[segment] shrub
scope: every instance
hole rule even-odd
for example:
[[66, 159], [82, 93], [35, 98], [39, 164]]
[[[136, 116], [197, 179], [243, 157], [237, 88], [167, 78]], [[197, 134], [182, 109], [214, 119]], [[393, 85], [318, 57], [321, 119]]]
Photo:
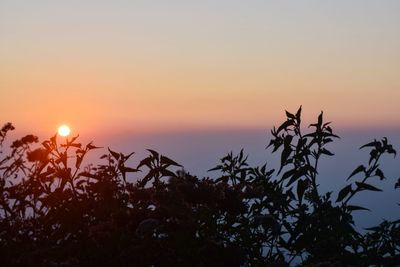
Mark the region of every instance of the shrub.
[[[108, 149], [108, 153], [102, 156], [103, 164], [82, 166], [83, 159], [91, 151], [99, 148], [90, 143], [86, 145], [77, 142], [77, 136], [59, 145], [55, 136], [37, 145], [38, 137], [28, 135], [12, 143], [9, 153], [0, 160], [0, 256], [2, 266], [287, 266], [297, 264], [304, 266], [395, 266], [400, 260], [400, 221], [386, 221], [361, 233], [354, 223], [352, 213], [366, 208], [350, 204], [354, 196], [365, 191], [381, 191], [369, 182], [374, 176], [382, 180], [385, 176], [379, 165], [382, 155], [397, 153], [385, 138], [368, 143], [362, 147], [370, 150], [369, 162], [356, 168], [348, 179], [362, 178], [346, 186], [336, 194], [318, 192], [318, 163], [324, 157], [334, 156], [326, 147], [337, 137], [320, 114], [308, 133], [302, 133], [301, 108], [295, 113], [286, 112], [286, 119], [278, 128], [271, 131], [273, 137], [269, 145], [274, 153], [280, 153], [280, 165], [277, 171], [263, 166], [250, 167], [243, 150], [237, 155], [229, 154], [222, 158], [219, 165], [211, 170], [220, 172], [216, 178], [199, 178], [186, 172], [181, 165], [153, 150], [135, 168], [126, 163], [133, 154], [125, 155]], [[0, 130], [0, 143], [3, 147], [6, 135], [15, 128], [9, 123]], [[131, 172], [139, 176], [134, 182], [126, 178]]]

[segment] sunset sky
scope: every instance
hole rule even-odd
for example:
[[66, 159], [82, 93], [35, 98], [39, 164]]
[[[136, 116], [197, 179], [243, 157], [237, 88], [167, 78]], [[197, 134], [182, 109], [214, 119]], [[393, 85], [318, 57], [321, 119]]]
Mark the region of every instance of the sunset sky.
[[0, 0], [0, 118], [2, 122], [11, 121], [19, 128], [41, 134], [52, 134], [60, 123], [68, 123], [74, 132], [89, 134], [114, 134], [120, 132], [171, 132], [222, 129], [267, 129], [283, 119], [282, 112], [286, 109], [295, 111], [302, 104], [306, 118], [316, 115], [322, 109], [338, 127], [398, 127], [400, 123], [400, 1], [204, 1], [131, 1], [125, 0], [101, 1], [77, 0], [65, 1], [43, 0], [32, 1]]
[[[367, 161], [368, 153], [357, 148], [374, 138], [387, 136], [399, 151], [400, 139], [400, 1], [338, 0], [327, 1], [209, 0], [194, 1], [182, 0], [157, 1], [121, 0], [104, 1], [98, 0], [0, 0], [0, 123], [12, 122], [17, 128], [13, 138], [30, 133], [38, 135], [41, 140], [51, 137], [62, 123], [69, 125], [74, 136], [80, 134], [80, 142], [92, 141], [105, 148], [90, 158], [97, 160], [107, 147], [126, 153], [137, 151], [134, 160], [143, 159], [147, 148], [152, 148], [184, 165], [185, 169], [200, 176], [215, 175], [206, 171], [218, 164], [218, 159], [231, 150], [237, 152], [243, 147], [250, 156], [250, 163], [262, 165], [267, 161], [270, 169], [279, 166], [279, 156], [264, 150], [269, 141], [268, 130], [285, 119], [284, 109], [295, 112], [302, 104], [305, 124], [311, 123], [323, 109], [327, 120], [333, 121], [334, 129], [342, 138], [329, 147], [336, 155], [334, 159], [320, 162], [321, 190], [335, 190], [343, 187], [349, 174], [358, 165]], [[365, 212], [357, 216], [363, 227], [398, 213], [399, 193], [393, 189], [394, 179], [399, 177], [398, 159], [385, 158], [387, 180], [382, 182], [385, 193], [358, 199], [376, 212], [374, 218]]]

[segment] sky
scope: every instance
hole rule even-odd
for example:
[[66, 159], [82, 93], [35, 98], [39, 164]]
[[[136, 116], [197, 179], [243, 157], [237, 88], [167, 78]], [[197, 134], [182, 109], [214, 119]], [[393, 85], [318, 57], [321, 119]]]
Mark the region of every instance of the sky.
[[280, 122], [285, 109], [294, 111], [303, 104], [305, 118], [312, 118], [323, 109], [328, 119], [343, 128], [382, 127], [399, 126], [400, 100], [400, 1], [224, 1], [132, 1], [124, 0], [104, 1], [78, 0], [64, 1], [42, 0], [34, 1], [0, 0], [0, 89], [1, 95], [0, 120], [13, 122], [19, 129], [27, 130], [33, 129], [39, 134], [52, 134], [60, 123], [68, 123], [74, 132], [88, 135], [126, 133], [173, 132], [222, 129], [266, 129]]
[[[61, 1], [53, 0], [0, 0], [0, 123], [11, 121], [17, 128], [17, 134], [33, 133], [44, 139], [53, 135], [60, 124], [66, 123], [71, 127], [73, 135], [80, 134], [81, 139], [127, 153], [137, 150], [139, 159], [146, 153], [144, 148], [152, 148], [170, 156], [186, 166], [187, 170], [200, 176], [213, 175], [205, 171], [215, 166], [225, 153], [246, 148], [252, 163], [261, 165], [267, 160], [272, 165], [278, 161], [264, 148], [269, 141], [269, 129], [283, 121], [285, 109], [294, 112], [302, 105], [305, 124], [312, 123], [321, 110], [342, 138], [332, 149], [338, 157], [322, 165], [322, 172], [325, 176], [320, 187], [338, 189], [346, 184], [345, 179], [353, 169], [367, 159], [368, 153], [357, 151], [360, 146], [375, 137], [389, 136], [400, 150], [400, 1], [339, 0], [331, 1], [204, 0], [200, 1], [78, 0]], [[393, 190], [394, 179], [399, 174], [398, 161], [387, 160], [388, 174], [393, 179], [386, 181], [385, 188], [392, 191], [364, 200], [376, 208], [379, 219], [397, 211], [398, 193]], [[380, 203], [385, 203], [387, 210], [379, 208]]]

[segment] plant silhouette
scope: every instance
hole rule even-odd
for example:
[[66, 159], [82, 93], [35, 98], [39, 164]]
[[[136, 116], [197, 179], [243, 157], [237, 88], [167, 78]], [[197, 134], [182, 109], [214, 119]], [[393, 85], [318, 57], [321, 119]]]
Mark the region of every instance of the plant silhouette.
[[[360, 148], [369, 149], [370, 157], [368, 162], [355, 168], [348, 178], [349, 184], [336, 193], [321, 193], [318, 189], [318, 168], [320, 160], [334, 156], [326, 146], [337, 138], [328, 122], [324, 122], [322, 112], [305, 134], [301, 122], [301, 106], [296, 113], [286, 112], [286, 120], [277, 128], [272, 129], [272, 139], [268, 147], [274, 153], [280, 153], [280, 164], [276, 171], [265, 166], [250, 167], [243, 149], [238, 155], [230, 153], [220, 160], [220, 164], [209, 171], [218, 172], [216, 179], [199, 178], [188, 173], [177, 162], [150, 149], [149, 155], [135, 167], [127, 163], [132, 154], [126, 155], [108, 149], [101, 164], [82, 165], [85, 156], [97, 147], [91, 143], [83, 146], [76, 137], [59, 144], [56, 135], [38, 145], [38, 137], [28, 135], [11, 143], [9, 152], [2, 151], [0, 162], [0, 254], [2, 266], [292, 266], [397, 266], [400, 261], [400, 221], [386, 221], [364, 231], [358, 230], [352, 215], [354, 211], [368, 208], [350, 204], [354, 196], [366, 192], [372, 194], [380, 189], [370, 182], [375, 178], [384, 179], [385, 175], [379, 164], [383, 154], [397, 154], [386, 138], [372, 141]], [[0, 144], [3, 148], [7, 134], [15, 129], [9, 122], [0, 130]], [[133, 172], [140, 178], [134, 181], [126, 178]]]

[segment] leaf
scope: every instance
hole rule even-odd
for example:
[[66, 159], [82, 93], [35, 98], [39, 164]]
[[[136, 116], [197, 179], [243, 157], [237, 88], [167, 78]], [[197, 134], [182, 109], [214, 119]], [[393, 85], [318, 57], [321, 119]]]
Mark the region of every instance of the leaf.
[[394, 157], [396, 157], [397, 152], [396, 152], [395, 148], [394, 150], [392, 145], [389, 145], [387, 149], [387, 152], [390, 154], [394, 154]]
[[136, 153], [134, 152], [129, 153], [131, 154], [125, 155], [123, 157], [123, 161], [125, 162], [134, 154]]
[[367, 228], [363, 228], [366, 230], [373, 231], [375, 232], [380, 230], [381, 228], [377, 226], [373, 227]]
[[83, 159], [83, 156], [77, 155], [76, 160], [75, 166], [78, 170], [79, 169]]
[[86, 145], [86, 148], [90, 150], [95, 149], [102, 148], [100, 147], [94, 146], [92, 143], [94, 142], [90, 142], [90, 143]]
[[111, 150], [109, 147], [108, 150], [111, 154], [116, 160], [119, 160], [120, 156], [120, 154]]
[[325, 123], [324, 126], [329, 133], [332, 134], [333, 132], [332, 128], [329, 126], [328, 125], [332, 122], [327, 122], [329, 123]]
[[353, 205], [348, 205], [347, 208], [349, 211], [361, 210], [365, 210], [370, 211], [370, 209], [364, 207]]
[[273, 145], [274, 146], [273, 149], [272, 153], [276, 152], [283, 143], [283, 139], [280, 137], [275, 138], [277, 139], [273, 139], [269, 142], [271, 143], [265, 148], [268, 148]]
[[324, 148], [322, 148], [320, 152], [322, 154], [329, 155], [327, 156], [332, 156], [335, 154], [330, 151]]
[[379, 142], [375, 140], [371, 142], [364, 145], [359, 148], [361, 149], [367, 147], [376, 147], [380, 145], [380, 142]]
[[289, 134], [285, 136], [284, 141], [284, 147], [285, 149], [289, 149], [291, 148], [290, 146], [293, 139], [293, 136]]
[[278, 173], [280, 173], [280, 172], [282, 169], [286, 164], [289, 157], [292, 152], [293, 151], [289, 148], [286, 148], [282, 151], [281, 156], [281, 165], [280, 169]]
[[154, 150], [151, 149], [147, 149], [147, 151], [149, 151], [152, 155], [154, 158], [158, 159], [159, 157], [159, 153]]
[[50, 140], [53, 146], [56, 147], [57, 147], [57, 140], [56, 142], [57, 138], [57, 133], [52, 137], [51, 136]]
[[216, 183], [222, 182], [223, 183], [227, 183], [229, 179], [229, 176], [223, 176], [221, 177], [216, 179], [215, 182]]
[[162, 168], [161, 173], [163, 177], [176, 177], [175, 173], [173, 173], [173, 172], [166, 169], [163, 169]]
[[277, 131], [277, 133], [281, 132], [284, 128], [286, 130], [288, 127], [293, 125], [293, 121], [291, 120], [287, 120], [287, 121], [280, 125]]
[[296, 119], [295, 115], [285, 110], [286, 114], [287, 117], [294, 120]]
[[151, 169], [143, 179], [143, 182], [145, 182], [145, 184], [152, 178], [156, 178], [158, 173], [157, 170]]
[[369, 184], [360, 182], [356, 182], [357, 185], [359, 189], [363, 190], [378, 191], [382, 191], [381, 189], [377, 188], [376, 187]]
[[267, 145], [266, 149], [275, 144], [276, 140], [275, 142], [275, 139], [271, 139], [269, 144]]
[[146, 167], [151, 168], [151, 163], [152, 159], [150, 156], [146, 158], [141, 161], [137, 167], [137, 169], [138, 169], [143, 166], [148, 166]]
[[378, 152], [379, 153], [377, 149], [373, 149], [370, 153], [369, 165], [370, 163], [371, 165], [371, 163], [375, 158], [376, 160], [378, 156]]
[[77, 136], [73, 137], [72, 138], [68, 143], [69, 143], [69, 144], [74, 142], [79, 136], [78, 134]]
[[286, 195], [291, 199], [296, 199], [292, 191], [292, 188], [290, 188], [290, 189], [286, 191]]
[[377, 168], [375, 174], [375, 176], [377, 176], [381, 179], [379, 180], [384, 180], [385, 177], [384, 174], [381, 169]]
[[281, 181], [282, 181], [292, 176], [296, 171], [296, 169], [292, 169], [287, 171], [282, 175]]
[[296, 119], [298, 124], [299, 125], [301, 121], [301, 117], [302, 107], [301, 105], [298, 110], [298, 112], [297, 110], [295, 117], [296, 115]]
[[299, 202], [301, 203], [302, 201], [303, 196], [308, 184], [307, 181], [303, 180], [299, 179], [301, 180], [298, 180], [297, 187], [297, 193]]
[[396, 183], [394, 188], [396, 188], [394, 189], [400, 188], [400, 178], [399, 178]]
[[160, 160], [161, 164], [164, 164], [170, 166], [170, 165], [175, 166], [181, 167], [183, 166], [174, 161], [169, 158], [162, 155], [161, 154]]
[[261, 173], [265, 173], [266, 169], [266, 165], [268, 164], [264, 164], [261, 168], [260, 172], [261, 170]]
[[219, 165], [213, 168], [208, 170], [208, 172], [213, 171], [220, 170], [224, 167], [221, 165]]
[[363, 172], [365, 172], [365, 166], [361, 165], [359, 165], [350, 175], [347, 179], [348, 180], [352, 177], [358, 173]]
[[349, 185], [345, 186], [347, 187], [342, 188], [338, 195], [338, 197], [336, 201], [337, 202], [339, 202], [343, 200], [352, 190], [351, 184]]
[[306, 166], [308, 165], [301, 167], [297, 170], [294, 173], [286, 186], [289, 186], [294, 182], [301, 177], [306, 175], [309, 171], [312, 172], [316, 171], [310, 166]]
[[265, 176], [269, 177], [270, 176], [275, 172], [275, 169], [272, 169], [268, 171], [265, 173]]
[[139, 172], [140, 170], [133, 168], [122, 166], [120, 168], [121, 171], [126, 172]]
[[323, 112], [322, 110], [318, 117], [318, 128], [321, 128], [323, 121]]
[[55, 162], [56, 162], [58, 165], [61, 161], [66, 168], [67, 165], [67, 156], [66, 152], [61, 152], [59, 156]]

